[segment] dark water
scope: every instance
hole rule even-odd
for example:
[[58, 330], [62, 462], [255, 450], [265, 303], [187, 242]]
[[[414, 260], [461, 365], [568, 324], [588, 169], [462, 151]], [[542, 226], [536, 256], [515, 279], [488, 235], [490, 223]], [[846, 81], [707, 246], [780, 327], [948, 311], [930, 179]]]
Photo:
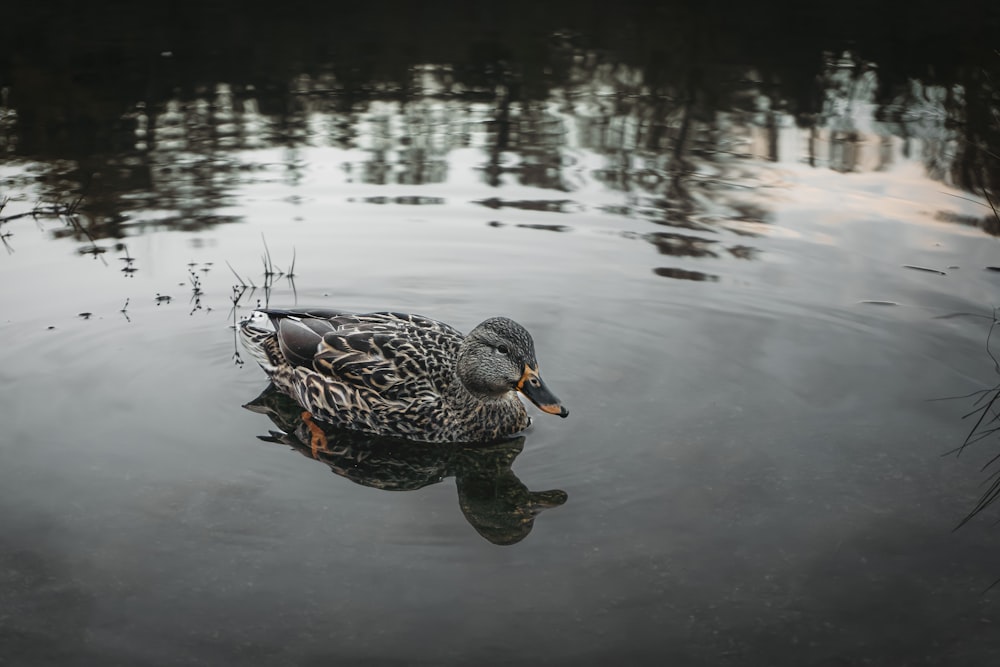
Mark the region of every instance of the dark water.
[[[276, 5], [209, 3], [198, 12], [72, 3], [19, 5], [0, 50], [0, 235], [0, 418], [0, 663], [13, 665], [358, 664], [996, 665], [1000, 657], [997, 607], [1000, 537], [993, 505], [953, 532], [988, 487], [995, 436], [947, 457], [967, 437], [974, 398], [933, 402], [996, 384], [987, 342], [1000, 280], [995, 204], [1000, 190], [1000, 62], [995, 14], [974, 3], [944, 7], [850, 3], [823, 11], [780, 5], [769, 15], [606, 3], [320, 7]], [[572, 412], [566, 421], [540, 414], [524, 438], [486, 448], [402, 446], [341, 437], [322, 453], [312, 448], [294, 407], [265, 393], [265, 374], [236, 346], [232, 323], [261, 303], [416, 311], [467, 330], [490, 315], [507, 314], [531, 330], [546, 381]]]

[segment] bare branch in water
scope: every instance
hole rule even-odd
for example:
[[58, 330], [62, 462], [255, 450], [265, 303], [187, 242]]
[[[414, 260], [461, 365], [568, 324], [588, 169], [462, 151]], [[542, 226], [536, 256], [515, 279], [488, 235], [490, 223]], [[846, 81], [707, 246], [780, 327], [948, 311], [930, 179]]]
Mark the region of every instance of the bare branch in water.
[[988, 191], [984, 187], [983, 192], [984, 196], [997, 219], [1000, 220], [1000, 214], [997, 209], [989, 195]]
[[994, 371], [1000, 375], [1000, 364], [994, 355], [990, 346], [991, 338], [994, 330], [998, 324], [996, 309], [994, 309], [994, 316], [987, 336], [986, 345], [987, 354], [989, 355], [994, 364]]
[[246, 288], [247, 284], [239, 274], [235, 270], [232, 266], [227, 259], [226, 263], [237, 279], [242, 287]]
[[[1000, 405], [1000, 382], [991, 388], [974, 391], [961, 398], [977, 397], [973, 403], [974, 409], [963, 416], [962, 420], [979, 415], [961, 445], [948, 452], [959, 457], [967, 447], [1000, 433], [1000, 413], [997, 409]], [[987, 479], [989, 486], [969, 513], [956, 525], [955, 530], [959, 529], [1000, 498], [1000, 470], [996, 470]], [[993, 364], [994, 372], [1000, 374], [1000, 361], [992, 348], [992, 337], [1000, 322], [997, 309], [995, 307], [986, 339], [986, 352]], [[1000, 460], [1000, 452], [987, 461], [980, 469], [984, 471], [996, 465]], [[994, 588], [1000, 580], [996, 581], [987, 590]]]

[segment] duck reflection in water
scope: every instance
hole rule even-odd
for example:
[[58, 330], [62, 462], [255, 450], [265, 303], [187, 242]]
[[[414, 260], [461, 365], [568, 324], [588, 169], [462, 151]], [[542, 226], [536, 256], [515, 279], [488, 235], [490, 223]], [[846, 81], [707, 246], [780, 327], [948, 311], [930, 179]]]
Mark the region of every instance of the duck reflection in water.
[[265, 441], [287, 445], [304, 455], [327, 464], [334, 473], [361, 485], [391, 491], [417, 490], [455, 476], [460, 508], [468, 521], [482, 537], [495, 544], [510, 545], [522, 541], [532, 530], [535, 518], [542, 511], [566, 503], [567, 495], [563, 490], [530, 491], [511, 470], [513, 461], [522, 450], [525, 440], [524, 436], [515, 437], [487, 446], [479, 445], [415, 443], [411, 441], [369, 435], [337, 428], [314, 419], [292, 399], [269, 385], [258, 397], [244, 406], [248, 410], [267, 415], [279, 429], [259, 438]]

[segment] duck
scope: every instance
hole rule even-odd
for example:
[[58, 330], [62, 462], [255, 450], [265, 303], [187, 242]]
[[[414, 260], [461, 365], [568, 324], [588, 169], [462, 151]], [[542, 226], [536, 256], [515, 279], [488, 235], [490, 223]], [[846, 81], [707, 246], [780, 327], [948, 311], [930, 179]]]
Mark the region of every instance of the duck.
[[294, 399], [311, 418], [337, 427], [375, 435], [434, 443], [454, 442], [477, 443], [497, 442], [525, 430], [532, 423], [519, 393], [544, 413], [567, 417], [568, 411], [541, 378], [532, 337], [524, 327], [508, 317], [488, 317], [465, 335], [451, 325], [420, 315], [396, 312], [357, 313], [323, 308], [257, 309], [239, 325], [239, 334], [244, 347], [259, 364], [278, 390]]

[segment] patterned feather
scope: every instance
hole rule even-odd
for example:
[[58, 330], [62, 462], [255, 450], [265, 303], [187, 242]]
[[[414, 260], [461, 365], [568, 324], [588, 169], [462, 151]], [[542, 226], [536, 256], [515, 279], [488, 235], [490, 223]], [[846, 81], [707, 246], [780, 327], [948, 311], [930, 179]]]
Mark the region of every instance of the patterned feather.
[[[447, 324], [418, 315], [390, 312], [358, 314], [326, 309], [271, 309], [258, 311], [239, 328], [245, 346], [266, 371], [277, 388], [292, 397], [315, 418], [337, 426], [372, 433], [434, 442], [493, 441], [525, 429], [531, 421], [515, 393], [523, 364], [536, 364], [530, 335], [510, 319], [494, 318], [474, 329], [467, 344], [462, 333]], [[468, 366], [476, 371], [476, 377], [462, 378], [458, 362], [460, 354], [470, 354]], [[504, 344], [504, 340], [519, 356], [510, 351], [501, 363], [490, 356], [497, 349], [507, 349]], [[485, 383], [489, 390], [478, 389]]]

